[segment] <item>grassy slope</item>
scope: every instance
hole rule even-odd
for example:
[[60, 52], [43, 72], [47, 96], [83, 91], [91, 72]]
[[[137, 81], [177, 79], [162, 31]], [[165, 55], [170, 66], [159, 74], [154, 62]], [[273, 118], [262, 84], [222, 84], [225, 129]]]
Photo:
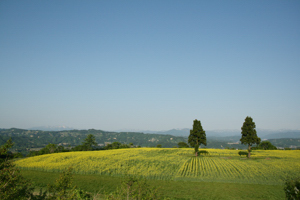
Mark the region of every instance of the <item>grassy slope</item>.
[[[164, 197], [168, 197], [172, 199], [218, 199], [227, 200], [241, 199], [245, 200], [250, 199], [284, 199], [283, 185], [272, 185], [250, 184], [228, 183], [204, 182], [173, 181], [153, 180], [149, 180], [148, 183], [151, 186], [155, 186], [159, 189], [159, 193]], [[121, 178], [116, 177], [93, 175], [81, 175], [75, 174], [73, 184], [82, 189], [94, 193], [98, 193], [111, 192], [120, 186]], [[32, 171], [26, 170], [21, 170], [23, 176], [33, 181], [35, 186], [42, 187], [46, 187], [47, 183], [52, 183], [59, 177], [59, 173], [51, 172]]]
[[[300, 168], [299, 155], [299, 151], [255, 151], [252, 159], [244, 159], [239, 157], [237, 151], [209, 149], [210, 154], [208, 157], [194, 158], [190, 149], [151, 149], [133, 149], [92, 152], [85, 152], [54, 154], [25, 159], [21, 159], [15, 163], [29, 164], [35, 166], [43, 166], [51, 171], [45, 171], [25, 170], [21, 170], [24, 176], [34, 182], [35, 186], [46, 187], [47, 184], [52, 183], [58, 178], [59, 174], [56, 169], [51, 167], [62, 167], [65, 162], [65, 167], [72, 166], [76, 169], [88, 170], [86, 172], [98, 172], [104, 169], [110, 173], [99, 174], [83, 173], [74, 174], [74, 185], [84, 190], [94, 193], [102, 193], [115, 191], [119, 187], [122, 180], [122, 166], [133, 172], [133, 176], [142, 173], [146, 176], [153, 172], [158, 173], [158, 179], [148, 179], [149, 186], [156, 186], [159, 190], [160, 196], [172, 199], [260, 199], [284, 199], [283, 180], [289, 176], [293, 176], [298, 174]], [[194, 170], [205, 174], [194, 173]], [[177, 172], [184, 172], [182, 175]]]
[[59, 172], [72, 165], [76, 174], [89, 174], [106, 175], [118, 177], [128, 174], [145, 177], [148, 179], [163, 180], [170, 180], [193, 181], [212, 182], [258, 184], [282, 185], [287, 177], [298, 175], [300, 170], [300, 156], [298, 151], [255, 151], [252, 159], [239, 158], [238, 151], [232, 150], [225, 150], [207, 149], [210, 153], [208, 156], [195, 158], [191, 149], [171, 149], [141, 148], [139, 149], [124, 149], [104, 151], [78, 152], [74, 152], [51, 154], [22, 159], [15, 162], [17, 166], [22, 169], [52, 172]]

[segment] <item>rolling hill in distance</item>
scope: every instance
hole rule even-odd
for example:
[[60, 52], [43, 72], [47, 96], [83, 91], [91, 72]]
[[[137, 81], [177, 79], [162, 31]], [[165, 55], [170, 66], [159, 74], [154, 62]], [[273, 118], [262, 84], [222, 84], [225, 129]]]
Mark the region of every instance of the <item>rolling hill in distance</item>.
[[[32, 150], [45, 147], [49, 143], [70, 147], [76, 146], [81, 144], [88, 134], [92, 134], [94, 135], [99, 146], [102, 147], [109, 143], [115, 142], [116, 141], [127, 144], [132, 143], [137, 146], [148, 147], [155, 147], [159, 144], [166, 148], [176, 147], [179, 142], [187, 142], [190, 129], [187, 128], [183, 129], [173, 129], [165, 131], [154, 131], [134, 132], [129, 130], [120, 132], [114, 131], [107, 131], [91, 129], [85, 130], [75, 130], [69, 127], [61, 126], [57, 127], [35, 127], [41, 130], [20, 129], [16, 128], [4, 129], [0, 129], [0, 145], [4, 144], [11, 137], [15, 145], [12, 150], [15, 151], [21, 152], [25, 154]], [[213, 131], [213, 130], [206, 131], [207, 140], [207, 144], [206, 148], [227, 148], [246, 149], [246, 146], [239, 143], [241, 133], [237, 130], [221, 130]], [[263, 140], [269, 140], [274, 145], [282, 148], [286, 147], [293, 148], [300, 148], [300, 130], [280, 130], [276, 131], [270, 130], [257, 130], [257, 131], [258, 136]]]
[[[260, 138], [261, 136], [261, 139], [270, 139], [291, 138], [300, 138], [300, 130], [293, 130], [285, 129], [279, 130], [257, 129], [257, 133]], [[111, 131], [109, 132], [133, 132], [149, 134], [154, 134], [169, 135], [181, 137], [188, 137], [190, 133], [191, 128], [184, 128], [180, 129], [173, 129], [162, 131], [143, 130], [129, 129], [123, 129]], [[230, 138], [236, 136], [240, 136], [241, 132], [240, 130], [229, 130], [223, 129], [225, 130], [206, 130], [206, 133], [207, 137]], [[52, 131], [57, 131], [76, 130], [74, 128], [66, 126], [40, 126], [38, 127], [32, 127], [27, 129], [30, 130]], [[105, 131], [108, 132], [110, 131]]]

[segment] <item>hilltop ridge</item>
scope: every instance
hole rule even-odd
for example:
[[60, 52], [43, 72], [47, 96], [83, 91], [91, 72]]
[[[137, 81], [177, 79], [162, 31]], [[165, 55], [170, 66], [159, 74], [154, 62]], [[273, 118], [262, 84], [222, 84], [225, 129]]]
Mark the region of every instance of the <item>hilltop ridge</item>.
[[[53, 131], [31, 130], [15, 128], [9, 129], [0, 129], [0, 145], [4, 144], [10, 137], [15, 144], [12, 150], [27, 154], [29, 150], [33, 150], [44, 147], [50, 143], [70, 147], [76, 146], [81, 144], [88, 134], [93, 134], [95, 137], [99, 147], [104, 147], [105, 145], [116, 141], [127, 144], [132, 143], [137, 146], [148, 147], [154, 147], [159, 144], [166, 148], [176, 147], [179, 142], [187, 142], [188, 135], [186, 132], [190, 129], [174, 129], [167, 131], [162, 131], [154, 133], [132, 132], [116, 132], [92, 129], [84, 130], [69, 130]], [[206, 148], [234, 148], [245, 149], [246, 145], [241, 145], [239, 141], [240, 137], [240, 133], [236, 132], [229, 132], [225, 133], [218, 131], [215, 132], [211, 131], [206, 131], [207, 139], [207, 144]], [[257, 135], [264, 140], [268, 140], [275, 146], [279, 147], [300, 148], [300, 131], [289, 131], [283, 132], [262, 135]], [[185, 136], [180, 136], [183, 132]], [[236, 133], [233, 135], [229, 135], [232, 133]]]

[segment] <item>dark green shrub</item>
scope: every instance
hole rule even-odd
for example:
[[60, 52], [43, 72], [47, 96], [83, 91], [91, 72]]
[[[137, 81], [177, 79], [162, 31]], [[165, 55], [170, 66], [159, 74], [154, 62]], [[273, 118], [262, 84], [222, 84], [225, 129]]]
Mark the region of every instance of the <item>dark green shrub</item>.
[[11, 160], [8, 159], [12, 158], [10, 154], [9, 153], [8, 149], [12, 147], [14, 144], [10, 138], [4, 145], [0, 146], [0, 199], [3, 200], [7, 200], [16, 199], [20, 200], [25, 199], [29, 199], [32, 195], [34, 188], [32, 187], [31, 186], [30, 182], [25, 179], [21, 174], [19, 170], [15, 166]]
[[178, 145], [179, 148], [189, 148], [189, 145], [187, 143], [183, 142], [179, 142]]
[[48, 186], [49, 194], [47, 198], [48, 200], [52, 200], [61, 199], [59, 200], [66, 199], [71, 199], [69, 200], [78, 199], [90, 199], [92, 196], [88, 193], [80, 189], [77, 189], [76, 186], [72, 187], [73, 174], [73, 170], [70, 166], [69, 168], [62, 172], [59, 177], [53, 185], [49, 184]]
[[270, 144], [272, 143], [268, 141], [264, 141], [262, 142], [258, 145], [257, 149], [272, 150], [276, 150], [277, 149], [276, 146], [272, 145], [274, 144]]
[[198, 151], [198, 154], [200, 155], [205, 154], [203, 155], [208, 155], [209, 153], [209, 152], [205, 150], [202, 150]]
[[284, 189], [286, 196], [287, 199], [290, 200], [300, 200], [300, 178], [296, 178], [298, 179], [289, 180], [285, 182], [285, 186]]
[[248, 152], [244, 151], [239, 151], [238, 153], [240, 156], [245, 155], [247, 157], [248, 156]]
[[74, 189], [75, 197], [75, 199], [83, 199], [81, 200], [91, 199], [92, 197], [92, 195], [80, 189]]
[[129, 176], [126, 177], [125, 176], [121, 184], [121, 187], [119, 188], [114, 192], [107, 195], [106, 195], [105, 199], [112, 200], [122, 200], [126, 199], [137, 200], [143, 199], [152, 200], [158, 199], [158, 193], [156, 188], [154, 187], [150, 187], [150, 186], [145, 179], [138, 178]]

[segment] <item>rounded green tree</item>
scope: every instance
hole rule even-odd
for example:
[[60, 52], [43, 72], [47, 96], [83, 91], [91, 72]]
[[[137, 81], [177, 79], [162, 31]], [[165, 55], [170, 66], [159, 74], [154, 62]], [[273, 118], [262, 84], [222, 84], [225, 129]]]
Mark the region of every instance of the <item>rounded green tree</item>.
[[198, 154], [198, 149], [201, 144], [207, 145], [206, 140], [206, 134], [201, 125], [201, 122], [199, 120], [195, 119], [194, 121], [193, 128], [194, 129], [190, 130], [190, 134], [188, 138], [188, 142], [191, 146], [195, 148], [195, 155], [197, 158]]
[[254, 144], [259, 144], [261, 140], [257, 135], [256, 130], [255, 131], [256, 126], [252, 118], [247, 116], [245, 119], [245, 123], [244, 121], [242, 128], [241, 126], [242, 133], [241, 131], [242, 136], [240, 140], [242, 144], [248, 145], [248, 156], [246, 157], [250, 158], [251, 154], [251, 146]]
[[187, 143], [183, 142], [179, 142], [178, 145], [179, 148], [188, 148], [189, 146]]
[[261, 142], [258, 146], [259, 149], [270, 150], [276, 150], [277, 149], [276, 146], [275, 146], [269, 141], [265, 141]]

